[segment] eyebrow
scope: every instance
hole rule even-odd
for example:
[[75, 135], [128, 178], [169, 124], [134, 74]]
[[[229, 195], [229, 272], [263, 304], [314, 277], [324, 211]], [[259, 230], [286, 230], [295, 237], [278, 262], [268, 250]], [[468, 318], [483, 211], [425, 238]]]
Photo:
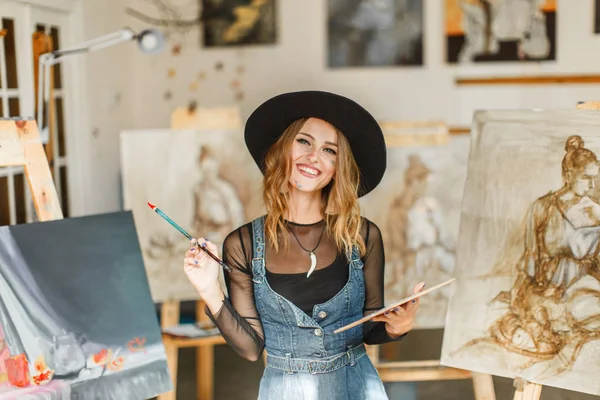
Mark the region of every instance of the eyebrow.
[[[307, 133], [301, 132], [298, 133], [309, 137], [314, 140], [316, 139], [311, 135]], [[337, 144], [332, 142], [326, 141], [325, 144], [327, 144], [338, 147], [338, 145]]]

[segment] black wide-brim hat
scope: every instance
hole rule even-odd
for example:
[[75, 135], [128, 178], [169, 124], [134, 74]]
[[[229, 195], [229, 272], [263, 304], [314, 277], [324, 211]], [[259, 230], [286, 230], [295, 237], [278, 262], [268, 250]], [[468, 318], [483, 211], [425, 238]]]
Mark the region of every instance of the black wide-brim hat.
[[264, 158], [268, 150], [284, 132], [289, 125], [294, 121], [301, 118], [317, 118], [328, 122], [340, 130], [348, 140], [355, 160], [358, 166], [360, 173], [359, 189], [357, 195], [361, 197], [372, 191], [380, 182], [383, 177], [387, 165], [385, 140], [380, 126], [374, 118], [367, 110], [351, 99], [330, 92], [318, 91], [300, 91], [278, 95], [268, 100], [258, 107], [249, 117], [245, 126], [245, 141], [249, 151], [259, 168], [264, 174]]

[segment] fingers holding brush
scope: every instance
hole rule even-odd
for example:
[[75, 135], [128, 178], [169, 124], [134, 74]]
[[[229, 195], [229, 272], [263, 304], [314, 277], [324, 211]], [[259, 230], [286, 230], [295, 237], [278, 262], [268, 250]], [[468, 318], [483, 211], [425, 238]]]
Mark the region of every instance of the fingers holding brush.
[[[205, 248], [211, 252], [214, 256], [218, 257], [218, 249], [216, 245], [209, 240], [204, 238], [198, 238], [196, 242], [199, 247]], [[204, 253], [201, 249], [200, 251]], [[194, 240], [193, 238], [192, 241]]]
[[190, 242], [192, 246], [186, 255], [194, 257], [199, 263], [204, 264], [210, 260], [219, 261], [218, 254], [218, 249], [216, 245], [207, 239], [201, 238], [196, 239], [192, 239]]
[[218, 286], [218, 279], [220, 268], [219, 264], [200, 247], [204, 247], [212, 251], [216, 251], [215, 245], [202, 238], [190, 240], [191, 247], [186, 253], [184, 259], [184, 270], [192, 284], [196, 287], [200, 294], [212, 290]]

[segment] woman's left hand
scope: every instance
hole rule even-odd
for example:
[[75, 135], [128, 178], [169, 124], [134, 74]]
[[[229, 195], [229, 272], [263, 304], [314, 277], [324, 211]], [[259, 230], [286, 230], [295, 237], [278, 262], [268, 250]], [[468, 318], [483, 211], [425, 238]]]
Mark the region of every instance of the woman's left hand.
[[[385, 314], [374, 317], [371, 321], [380, 322], [386, 322], [385, 328], [389, 335], [393, 337], [398, 337], [406, 333], [412, 329], [416, 313], [418, 309], [420, 298], [417, 298], [385, 313]], [[416, 294], [423, 290], [425, 286], [425, 282], [420, 282], [413, 289], [413, 294]]]

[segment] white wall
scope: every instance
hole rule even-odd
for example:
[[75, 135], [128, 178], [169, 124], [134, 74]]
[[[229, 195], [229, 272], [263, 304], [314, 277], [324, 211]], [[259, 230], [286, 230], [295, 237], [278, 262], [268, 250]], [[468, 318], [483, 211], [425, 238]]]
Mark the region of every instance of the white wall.
[[[115, 211], [121, 209], [120, 180], [120, 164], [119, 134], [121, 130], [130, 128], [134, 125], [133, 106], [137, 99], [132, 96], [133, 59], [132, 54], [135, 49], [135, 43], [124, 43], [84, 55], [80, 64], [84, 66], [85, 78], [80, 89], [85, 95], [86, 99], [81, 132], [77, 132], [79, 139], [86, 143], [87, 151], [82, 162], [84, 178], [84, 195], [85, 205], [80, 213], [87, 214]], [[81, 28], [82, 35], [73, 45], [114, 32], [128, 25], [127, 16], [123, 13], [124, 5], [120, 0], [81, 0], [83, 18]]]
[[[230, 49], [202, 49], [198, 29], [191, 30], [185, 38], [180, 55], [172, 55], [169, 48], [160, 55], [145, 56], [128, 44], [89, 56], [88, 67], [91, 103], [90, 124], [100, 129], [99, 137], [94, 139], [90, 178], [93, 182], [94, 192], [88, 198], [89, 212], [112, 210], [120, 205], [120, 191], [118, 183], [118, 132], [122, 129], [160, 128], [169, 127], [171, 109], [185, 105], [194, 98], [202, 108], [235, 104], [234, 93], [229, 84], [237, 77], [235, 69], [239, 62], [246, 68], [241, 78], [245, 99], [240, 103], [244, 118], [264, 100], [280, 92], [309, 89], [329, 90], [351, 97], [366, 107], [380, 120], [444, 119], [451, 126], [470, 126], [473, 110], [490, 108], [573, 108], [578, 100], [600, 99], [600, 85], [488, 86], [454, 86], [454, 79], [458, 76], [554, 73], [597, 73], [600, 65], [600, 37], [593, 34], [593, 0], [558, 0], [557, 23], [557, 61], [542, 64], [528, 63], [479, 64], [472, 66], [450, 66], [444, 63], [445, 45], [443, 14], [443, 0], [425, 0], [425, 65], [421, 67], [328, 69], [326, 65], [326, 0], [278, 0], [279, 41], [277, 45]], [[148, 26], [123, 13], [127, 4], [156, 17], [157, 12], [148, 2], [133, 0], [128, 2], [93, 0], [86, 3], [86, 35], [91, 36], [127, 25], [139, 30]], [[207, 75], [194, 94], [189, 87], [201, 71]], [[113, 95], [119, 91], [122, 95], [121, 104], [112, 104]], [[214, 64], [221, 60], [226, 65], [222, 72], [215, 71]], [[173, 98], [167, 102], [163, 96], [167, 90], [172, 91]], [[168, 71], [175, 68], [176, 76], [169, 79]]]
[[[514, 63], [480, 64], [473, 66], [450, 66], [444, 63], [445, 48], [443, 0], [425, 0], [425, 67], [328, 69], [326, 65], [326, 0], [308, 0], [302, 1], [278, 0], [279, 41], [277, 45], [242, 49], [204, 49], [200, 46], [198, 30], [193, 31], [186, 38], [187, 42], [179, 56], [172, 56], [169, 52], [153, 57], [134, 55], [135, 75], [134, 98], [135, 128], [169, 127], [170, 110], [175, 106], [185, 105], [192, 98], [196, 98], [201, 106], [226, 105], [234, 101], [229, 85], [235, 74], [236, 61], [241, 61], [246, 68], [242, 83], [246, 97], [241, 106], [245, 117], [265, 99], [280, 92], [307, 89], [320, 89], [334, 91], [351, 97], [364, 105], [380, 120], [417, 119], [443, 119], [452, 125], [470, 125], [473, 110], [479, 108], [574, 107], [577, 100], [600, 98], [600, 85], [581, 86], [479, 87], [456, 87], [453, 79], [460, 75], [485, 75], [583, 72], [596, 73], [600, 62], [600, 35], [593, 36], [593, 0], [558, 0], [557, 61], [544, 64]], [[200, 71], [206, 71], [207, 77], [196, 95], [187, 88]], [[212, 66], [221, 59], [227, 68], [222, 72], [217, 74]], [[142, 7], [146, 3], [135, 2], [136, 9], [156, 13], [151, 7]], [[169, 103], [163, 99], [163, 93], [169, 89], [173, 91], [173, 98]], [[177, 74], [174, 79], [167, 78], [168, 68], [176, 68]], [[131, 23], [138, 27], [146, 26], [131, 18]]]

